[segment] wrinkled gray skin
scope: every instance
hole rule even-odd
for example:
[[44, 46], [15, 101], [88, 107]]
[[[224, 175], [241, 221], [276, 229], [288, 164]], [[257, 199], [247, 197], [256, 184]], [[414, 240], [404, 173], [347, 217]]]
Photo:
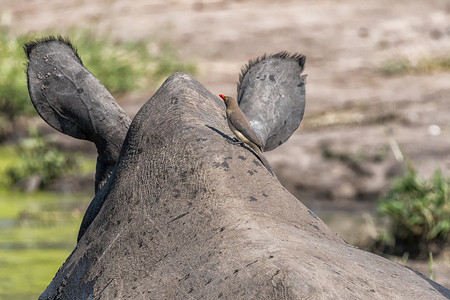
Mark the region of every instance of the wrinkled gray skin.
[[449, 290], [398, 264], [348, 245], [280, 184], [248, 149], [227, 142], [232, 136], [225, 119], [225, 107], [219, 97], [213, 95], [191, 76], [184, 73], [176, 73], [170, 77], [136, 115], [129, 129], [116, 165], [106, 184], [97, 194], [93, 202], [102, 197], [103, 205], [71, 254], [39, 299], [269, 299], [356, 299], [382, 298], [443, 299], [450, 296]]

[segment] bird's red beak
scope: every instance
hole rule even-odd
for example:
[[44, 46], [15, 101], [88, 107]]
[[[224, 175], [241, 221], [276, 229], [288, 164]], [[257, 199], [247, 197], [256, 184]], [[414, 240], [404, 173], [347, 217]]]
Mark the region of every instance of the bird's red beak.
[[219, 95], [223, 100], [225, 96], [223, 94], [219, 94]]

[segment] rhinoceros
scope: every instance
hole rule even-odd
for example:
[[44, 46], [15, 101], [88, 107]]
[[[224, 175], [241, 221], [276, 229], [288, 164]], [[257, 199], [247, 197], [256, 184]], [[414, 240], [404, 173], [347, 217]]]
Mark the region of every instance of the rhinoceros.
[[[86, 68], [68, 40], [60, 37], [50, 37], [25, 44], [25, 50], [29, 59], [27, 72], [29, 93], [34, 106], [45, 121], [63, 133], [94, 142], [97, 148], [96, 193], [84, 217], [75, 248], [39, 299], [333, 299], [366, 299], [375, 298], [444, 299], [450, 297], [450, 291], [419, 273], [376, 255], [353, 247], [332, 231], [310, 210], [284, 188], [247, 147], [229, 143], [233, 136], [227, 125], [224, 103], [188, 73], [176, 73], [170, 76], [138, 112], [132, 122], [105, 88]], [[300, 123], [305, 107], [304, 57], [283, 52], [253, 60], [242, 71], [238, 86], [238, 103], [269, 151], [285, 142]]]

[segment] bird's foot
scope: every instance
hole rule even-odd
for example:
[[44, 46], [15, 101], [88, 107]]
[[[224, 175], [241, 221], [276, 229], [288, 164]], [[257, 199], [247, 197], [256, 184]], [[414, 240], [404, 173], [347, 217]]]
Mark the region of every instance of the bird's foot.
[[234, 139], [229, 140], [231, 139], [227, 139], [227, 140], [230, 144], [237, 145], [242, 145], [245, 143], [241, 141], [236, 138], [232, 138]]

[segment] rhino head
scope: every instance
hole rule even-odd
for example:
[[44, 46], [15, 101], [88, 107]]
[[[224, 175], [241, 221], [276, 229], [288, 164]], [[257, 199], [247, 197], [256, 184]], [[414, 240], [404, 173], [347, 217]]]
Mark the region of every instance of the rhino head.
[[[443, 299], [450, 296], [450, 291], [415, 272], [381, 257], [350, 246], [334, 233], [311, 211], [285, 189], [276, 178], [269, 173], [250, 150], [226, 142], [233, 136], [226, 123], [224, 104], [189, 74], [179, 73], [171, 75], [138, 112], [132, 122], [102, 85], [83, 65], [70, 44], [62, 38], [47, 38], [27, 45], [28, 63], [28, 82], [31, 99], [41, 116], [53, 127], [72, 136], [89, 140], [96, 144], [99, 156], [96, 179], [97, 192], [81, 224], [78, 244], [39, 299], [184, 299], [189, 298], [228, 299], [379, 298], [404, 298]], [[251, 62], [242, 74], [238, 90], [238, 98], [249, 119], [270, 150], [285, 141], [300, 122], [304, 107], [304, 78], [301, 74], [305, 58], [281, 54]], [[273, 109], [279, 106], [293, 115], [278, 111], [261, 115], [256, 111]], [[281, 65], [289, 69], [288, 76], [276, 67]], [[276, 90], [272, 82], [290, 87]], [[276, 120], [267, 120], [271, 114]]]

